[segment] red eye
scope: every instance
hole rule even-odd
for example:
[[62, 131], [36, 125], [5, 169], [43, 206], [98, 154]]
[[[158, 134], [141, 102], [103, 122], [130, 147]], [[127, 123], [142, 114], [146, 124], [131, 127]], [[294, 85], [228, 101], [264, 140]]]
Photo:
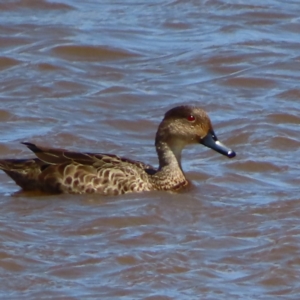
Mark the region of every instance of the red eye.
[[193, 122], [191, 121], [195, 121], [195, 117], [193, 115], [189, 115], [187, 118], [187, 120]]

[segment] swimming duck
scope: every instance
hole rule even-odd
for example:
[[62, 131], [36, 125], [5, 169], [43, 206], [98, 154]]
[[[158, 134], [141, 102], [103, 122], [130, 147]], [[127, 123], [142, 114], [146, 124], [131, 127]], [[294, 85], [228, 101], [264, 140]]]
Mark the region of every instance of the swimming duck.
[[157, 169], [145, 163], [110, 154], [73, 152], [62, 149], [54, 149], [42, 147], [27, 142], [23, 142], [37, 157], [32, 159], [0, 159], [0, 168], [7, 174], [24, 190], [37, 190], [49, 193], [97, 193], [105, 195], [115, 195], [133, 192], [138, 192], [155, 190], [178, 191], [189, 184], [181, 167], [181, 154], [184, 147], [190, 144], [201, 144], [214, 150], [232, 159], [236, 154], [218, 140], [213, 130], [211, 122], [206, 112], [201, 108], [190, 106], [179, 106], [167, 111], [157, 130], [155, 144], [159, 162], [159, 166]]

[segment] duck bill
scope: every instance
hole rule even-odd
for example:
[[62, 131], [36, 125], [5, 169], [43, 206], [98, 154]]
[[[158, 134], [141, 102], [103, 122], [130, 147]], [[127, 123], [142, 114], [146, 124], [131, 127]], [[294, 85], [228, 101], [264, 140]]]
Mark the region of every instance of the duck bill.
[[219, 153], [228, 157], [228, 158], [232, 158], [236, 156], [236, 153], [232, 150], [223, 144], [219, 141], [218, 140], [214, 132], [212, 131], [211, 131], [202, 139], [201, 139], [200, 143], [207, 147], [212, 149]]

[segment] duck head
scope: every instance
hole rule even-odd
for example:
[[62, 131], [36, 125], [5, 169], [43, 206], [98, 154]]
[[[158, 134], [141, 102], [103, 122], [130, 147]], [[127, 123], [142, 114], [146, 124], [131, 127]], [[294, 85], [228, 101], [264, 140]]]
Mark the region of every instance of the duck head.
[[164, 142], [175, 155], [178, 161], [180, 162], [181, 151], [186, 146], [190, 144], [201, 144], [216, 151], [217, 152], [230, 158], [235, 157], [236, 153], [231, 149], [220, 142], [214, 132], [210, 119], [206, 112], [200, 108], [192, 106], [178, 106], [166, 112], [164, 118], [160, 124], [156, 136], [156, 147], [159, 148]]

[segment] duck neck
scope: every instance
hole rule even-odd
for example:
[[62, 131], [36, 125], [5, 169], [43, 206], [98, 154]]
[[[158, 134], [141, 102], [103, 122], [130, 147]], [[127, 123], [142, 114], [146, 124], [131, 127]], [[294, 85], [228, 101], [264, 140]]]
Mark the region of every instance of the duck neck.
[[156, 140], [155, 147], [156, 145], [156, 150], [158, 155], [159, 163], [159, 170], [162, 170], [166, 168], [169, 169], [176, 171], [180, 171], [182, 173], [181, 161], [181, 157], [182, 149], [181, 145], [177, 143], [171, 143], [166, 141], [160, 140]]
[[188, 182], [186, 179], [181, 167], [181, 156], [182, 148], [177, 145], [176, 146], [161, 140], [156, 142], [156, 150], [158, 155], [159, 163], [159, 167], [156, 173], [152, 178], [156, 178], [155, 183], [156, 188], [160, 190], [176, 190], [180, 189], [188, 184]]

